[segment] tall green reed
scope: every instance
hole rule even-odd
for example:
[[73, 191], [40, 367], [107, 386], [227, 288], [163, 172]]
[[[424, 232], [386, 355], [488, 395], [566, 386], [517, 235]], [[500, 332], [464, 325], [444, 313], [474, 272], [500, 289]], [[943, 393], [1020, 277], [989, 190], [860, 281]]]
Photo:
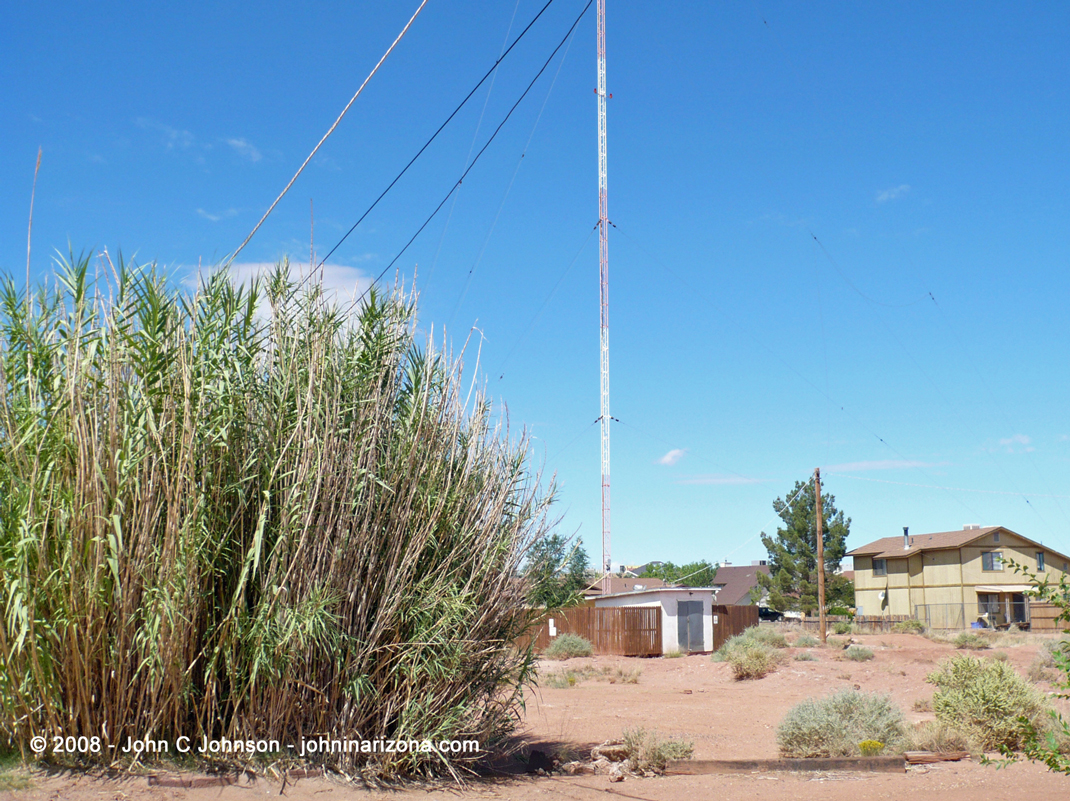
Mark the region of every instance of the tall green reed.
[[[478, 739], [485, 747], [511, 729], [531, 667], [530, 654], [512, 646], [530, 622], [516, 572], [527, 547], [548, 529], [549, 492], [528, 464], [526, 439], [513, 438], [482, 395], [464, 404], [461, 360], [431, 343], [414, 346], [414, 296], [372, 291], [358, 311], [338, 308], [313, 284], [292, 282], [285, 264], [254, 286], [236, 286], [222, 273], [213, 274], [191, 295], [174, 291], [155, 269], [118, 263], [108, 281], [91, 281], [89, 257], [73, 258], [59, 267], [53, 287], [26, 303], [9, 279], [0, 288], [0, 556], [3, 616], [0, 632], [0, 736], [24, 752], [32, 735], [98, 735], [107, 746], [135, 738], [263, 738], [291, 742], [322, 735], [369, 739]], [[380, 777], [464, 770], [473, 754], [333, 754], [330, 764]], [[115, 752], [106, 747], [94, 758], [109, 762]]]

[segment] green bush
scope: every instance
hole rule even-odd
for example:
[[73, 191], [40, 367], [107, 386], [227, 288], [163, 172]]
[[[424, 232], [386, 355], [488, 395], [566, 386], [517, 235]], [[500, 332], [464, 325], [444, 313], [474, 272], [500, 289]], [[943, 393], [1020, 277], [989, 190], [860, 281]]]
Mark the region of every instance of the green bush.
[[833, 624], [833, 633], [840, 635], [847, 635], [852, 633], [852, 623], [845, 621], [838, 621]]
[[569, 633], [562, 633], [555, 638], [543, 654], [545, 658], [560, 660], [579, 657], [588, 657], [592, 655], [593, 651], [592, 643], [580, 635]]
[[898, 622], [893, 626], [893, 632], [898, 633], [908, 633], [923, 634], [927, 631], [925, 624], [915, 618]]
[[627, 751], [627, 758], [632, 761], [633, 769], [639, 772], [650, 771], [661, 772], [670, 760], [690, 759], [693, 755], [694, 747], [693, 741], [688, 741], [662, 737], [657, 731], [638, 728], [625, 730], [622, 739]]
[[1016, 750], [1022, 745], [1025, 731], [1020, 718], [1037, 727], [1047, 711], [1047, 699], [1006, 663], [963, 655], [957, 655], [941, 663], [937, 670], [929, 674], [925, 680], [937, 687], [933, 697], [933, 705], [938, 721], [960, 730], [981, 748], [987, 750], [1003, 746]]
[[752, 642], [729, 653], [728, 660], [733, 670], [735, 680], [745, 680], [761, 678], [776, 670], [783, 660], [783, 656], [780, 652], [761, 643]]
[[846, 649], [843, 654], [845, 659], [858, 662], [868, 661], [874, 659], [874, 654], [872, 650], [866, 647], [853, 645]]
[[752, 641], [761, 643], [774, 648], [788, 648], [788, 643], [786, 637], [780, 632], [770, 626], [756, 626], [746, 629], [742, 635], [739, 635]]
[[793, 644], [794, 647], [802, 648], [807, 647], [816, 647], [820, 645], [820, 641], [811, 635], [807, 634], [802, 634], [796, 638]]
[[885, 696], [867, 694], [852, 690], [845, 690], [822, 699], [807, 699], [791, 709], [778, 728], [777, 739], [781, 754], [787, 757], [803, 758], [857, 756], [863, 754], [859, 745], [865, 741], [876, 741], [893, 750], [899, 747], [906, 737], [905, 721], [902, 712]]
[[981, 650], [990, 648], [990, 643], [983, 635], [973, 632], [968, 632], [964, 631], [955, 636], [952, 642], [956, 649]]

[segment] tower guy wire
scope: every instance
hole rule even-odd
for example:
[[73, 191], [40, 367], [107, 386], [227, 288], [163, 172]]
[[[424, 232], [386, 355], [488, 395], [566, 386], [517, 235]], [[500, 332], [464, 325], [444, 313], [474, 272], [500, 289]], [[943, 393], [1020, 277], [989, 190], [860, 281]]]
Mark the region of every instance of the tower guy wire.
[[308, 156], [259, 221], [241, 244], [227, 260], [225, 266], [232, 264], [238, 255], [249, 242], [291, 187], [320, 148], [337, 127], [350, 108], [379, 69], [407, 32], [426, 5], [427, 0], [422, 0], [419, 6], [397, 37], [380, 59], [339, 115]]

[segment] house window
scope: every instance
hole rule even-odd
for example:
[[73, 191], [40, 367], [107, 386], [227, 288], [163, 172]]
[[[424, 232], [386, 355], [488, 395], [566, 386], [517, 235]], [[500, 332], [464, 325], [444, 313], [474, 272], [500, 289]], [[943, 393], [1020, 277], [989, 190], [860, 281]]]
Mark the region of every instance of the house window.
[[1003, 571], [1002, 552], [986, 552], [982, 554], [982, 569], [985, 571]]
[[873, 559], [873, 576], [887, 576], [887, 566], [886, 559]]
[[1037, 571], [1039, 572], [1045, 570], [1045, 556], [1043, 552], [1037, 552], [1036, 555]]
[[995, 543], [999, 543], [1000, 541], [1000, 535], [998, 531], [993, 533], [993, 542]]

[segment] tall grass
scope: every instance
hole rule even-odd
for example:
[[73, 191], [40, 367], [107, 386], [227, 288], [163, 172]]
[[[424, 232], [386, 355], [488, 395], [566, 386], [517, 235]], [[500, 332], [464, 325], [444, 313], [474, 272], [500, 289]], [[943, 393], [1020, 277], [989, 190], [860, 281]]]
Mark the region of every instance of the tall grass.
[[[546, 531], [549, 496], [526, 462], [526, 440], [511, 438], [480, 393], [466, 403], [459, 357], [414, 343], [414, 296], [372, 293], [353, 315], [330, 304], [314, 284], [298, 286], [283, 264], [260, 284], [242, 288], [217, 272], [190, 297], [174, 292], [156, 270], [118, 264], [109, 280], [93, 284], [89, 258], [74, 259], [28, 304], [8, 280], [0, 289], [0, 549], [3, 616], [0, 635], [0, 737], [26, 753], [31, 735], [99, 735], [107, 745], [147, 736], [172, 741], [179, 735], [295, 741], [321, 735], [375, 739], [478, 739], [484, 747], [511, 728], [531, 666], [531, 655], [511, 646], [529, 622], [516, 572], [527, 547]], [[372, 776], [458, 771], [472, 755], [406, 754], [332, 755], [332, 764]]]

